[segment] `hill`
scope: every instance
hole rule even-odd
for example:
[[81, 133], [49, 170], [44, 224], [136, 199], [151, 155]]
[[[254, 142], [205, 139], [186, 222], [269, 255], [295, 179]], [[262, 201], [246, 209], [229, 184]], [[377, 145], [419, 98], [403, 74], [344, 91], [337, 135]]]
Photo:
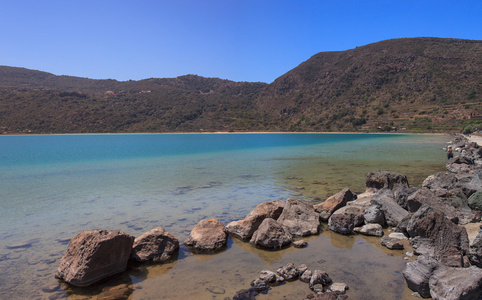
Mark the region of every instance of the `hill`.
[[380, 131], [397, 130], [406, 132], [459, 131], [467, 124], [481, 122], [482, 106], [482, 41], [430, 38], [408, 38], [388, 40], [344, 51], [319, 53], [269, 84], [232, 81], [191, 75], [163, 79], [153, 78], [136, 81], [97, 80], [68, 76], [58, 76], [44, 72], [12, 67], [0, 66], [0, 133], [151, 132], [222, 131]]

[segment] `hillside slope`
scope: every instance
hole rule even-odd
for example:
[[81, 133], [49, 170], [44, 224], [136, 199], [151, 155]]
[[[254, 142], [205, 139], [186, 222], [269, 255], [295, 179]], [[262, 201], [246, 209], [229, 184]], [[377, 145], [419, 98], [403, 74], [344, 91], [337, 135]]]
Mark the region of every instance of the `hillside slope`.
[[136, 81], [97, 80], [68, 76], [58, 76], [44, 72], [12, 67], [0, 66], [0, 133], [65, 133], [98, 132], [275, 131], [369, 131], [436, 132], [459, 131], [467, 124], [482, 121], [482, 41], [432, 38], [408, 38], [388, 40], [344, 51], [319, 53], [269, 84], [233, 81], [189, 75], [172, 78], [153, 78]]

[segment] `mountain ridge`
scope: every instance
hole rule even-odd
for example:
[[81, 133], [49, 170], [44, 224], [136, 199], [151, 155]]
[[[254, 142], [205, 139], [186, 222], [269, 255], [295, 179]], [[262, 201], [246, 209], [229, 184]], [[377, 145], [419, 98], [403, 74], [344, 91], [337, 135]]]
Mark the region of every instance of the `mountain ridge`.
[[[267, 131], [376, 131], [435, 132], [460, 131], [465, 124], [476, 122], [482, 111], [482, 41], [423, 37], [386, 40], [343, 51], [320, 52], [270, 83], [237, 82], [224, 79], [185, 75], [174, 78], [151, 78], [135, 81], [119, 81], [111, 79], [93, 79], [69, 76], [59, 76], [45, 72], [13, 67], [0, 66], [0, 132], [11, 133], [31, 132], [40, 133], [100, 132]], [[66, 116], [73, 122], [66, 122]]]

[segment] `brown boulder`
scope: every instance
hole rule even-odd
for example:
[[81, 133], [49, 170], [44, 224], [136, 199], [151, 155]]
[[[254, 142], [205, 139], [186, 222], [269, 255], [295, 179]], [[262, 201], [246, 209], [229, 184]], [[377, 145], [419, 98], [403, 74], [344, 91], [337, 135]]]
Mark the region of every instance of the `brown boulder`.
[[196, 252], [216, 252], [221, 250], [225, 248], [227, 244], [227, 228], [215, 219], [213, 218], [211, 219], [206, 219], [202, 220], [195, 226], [191, 232], [189, 237], [184, 243], [191, 251]]
[[68, 248], [64, 256], [61, 260], [55, 276], [75, 286], [83, 287], [87, 286], [118, 273], [125, 271], [132, 247], [134, 241], [134, 237], [119, 231], [102, 230], [80, 231], [69, 243]]
[[327, 222], [332, 213], [338, 209], [346, 205], [348, 201], [351, 201], [355, 199], [355, 196], [347, 187], [329, 198], [323, 202], [314, 206], [316, 212], [320, 213], [320, 220], [326, 222]]
[[226, 227], [229, 233], [242, 240], [249, 240], [262, 222], [266, 218], [271, 218], [277, 220], [282, 212], [285, 205], [285, 202], [281, 200], [275, 200], [273, 201], [265, 202], [258, 205], [252, 212], [247, 215], [245, 219], [229, 223]]
[[319, 214], [314, 210], [313, 206], [304, 201], [300, 199], [291, 198], [288, 199], [284, 209], [277, 221], [281, 224], [287, 227], [290, 232], [293, 236], [304, 236], [316, 234], [320, 231], [320, 225]]
[[263, 221], [251, 238], [250, 243], [255, 246], [262, 248], [275, 249], [280, 249], [291, 244], [292, 242], [292, 236], [288, 228], [287, 228], [275, 220], [270, 218], [263, 219]]
[[394, 190], [398, 188], [405, 187], [409, 187], [408, 179], [405, 175], [393, 172], [386, 171], [380, 170], [379, 170], [368, 173], [366, 176], [366, 187], [369, 188], [381, 189], [384, 188]]
[[157, 227], [143, 234], [135, 239], [132, 250], [131, 257], [139, 262], [146, 262], [150, 261], [155, 262], [163, 262], [169, 260], [177, 249], [179, 249], [179, 241], [170, 233], [166, 231], [161, 227]]

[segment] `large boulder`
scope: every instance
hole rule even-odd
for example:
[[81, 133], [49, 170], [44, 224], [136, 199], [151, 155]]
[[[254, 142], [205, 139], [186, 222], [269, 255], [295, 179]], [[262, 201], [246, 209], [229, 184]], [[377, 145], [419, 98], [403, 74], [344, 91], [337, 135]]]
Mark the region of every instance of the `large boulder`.
[[403, 187], [409, 187], [408, 179], [405, 175], [393, 172], [386, 171], [380, 170], [379, 170], [368, 173], [366, 176], [366, 187], [369, 188], [381, 189], [385, 188], [386, 189], [390, 189], [394, 190]]
[[328, 226], [331, 230], [341, 234], [350, 234], [355, 227], [363, 225], [364, 221], [364, 213], [365, 209], [360, 206], [351, 205], [353, 206], [346, 206], [339, 209], [332, 214], [328, 221]]
[[386, 189], [381, 189], [373, 198], [371, 201], [371, 205], [375, 205], [379, 207], [380, 211], [382, 211], [384, 215], [387, 225], [394, 227], [398, 226], [398, 225], [409, 213], [404, 209], [396, 202], [394, 194], [392, 190]]
[[313, 206], [304, 201], [300, 199], [291, 198], [288, 199], [284, 209], [278, 219], [279, 223], [287, 227], [290, 232], [293, 236], [304, 236], [316, 234], [320, 231], [320, 225], [319, 214], [314, 210]]
[[215, 219], [204, 219], [199, 222], [193, 229], [190, 234], [188, 238], [184, 243], [191, 251], [196, 252], [217, 252], [224, 249], [227, 244], [227, 238], [228, 236], [226, 227], [219, 222]]
[[229, 233], [242, 240], [249, 240], [262, 222], [266, 218], [271, 218], [277, 220], [282, 212], [285, 205], [285, 202], [281, 200], [275, 200], [273, 201], [265, 202], [258, 205], [252, 212], [247, 215], [245, 219], [229, 223], [226, 227]]
[[452, 189], [456, 187], [458, 183], [458, 179], [456, 177], [453, 173], [441, 172], [437, 173], [429, 176], [423, 181], [422, 186], [432, 190], [443, 189], [448, 190]]
[[262, 248], [273, 249], [280, 249], [291, 244], [293, 239], [291, 234], [288, 228], [275, 220], [270, 218], [266, 218], [254, 233], [250, 241], [252, 245]]
[[461, 256], [467, 255], [469, 244], [468, 236], [464, 227], [461, 227], [448, 220], [443, 213], [427, 205], [423, 205], [412, 217], [407, 227], [407, 232], [411, 238], [411, 242], [419, 254], [427, 254], [440, 260], [448, 250], [453, 256], [453, 249], [458, 249]]
[[437, 196], [434, 191], [427, 188], [421, 188], [407, 198], [407, 208], [409, 212], [415, 212], [424, 204], [429, 206], [445, 214], [444, 215], [455, 223], [459, 223], [459, 221], [465, 218], [465, 215], [470, 216], [470, 209], [462, 204], [461, 205], [464, 209], [459, 210], [445, 202], [441, 195]]
[[131, 258], [139, 262], [164, 262], [171, 259], [175, 251], [179, 249], [179, 243], [178, 239], [161, 227], [157, 227], [143, 234], [135, 239], [132, 250]]
[[482, 268], [482, 227], [481, 227], [476, 237], [471, 245], [470, 244], [468, 256], [470, 263], [480, 268]]
[[326, 222], [327, 222], [332, 213], [338, 209], [346, 205], [350, 201], [354, 200], [357, 196], [351, 192], [347, 187], [329, 198], [323, 202], [314, 206], [316, 212], [320, 213], [320, 220]]
[[418, 191], [418, 188], [403, 187], [396, 189], [394, 192], [394, 198], [398, 205], [402, 207], [403, 209], [408, 210], [407, 206], [407, 202], [408, 198], [409, 197], [413, 194]]
[[382, 226], [384, 226], [386, 222], [385, 217], [383, 213], [377, 205], [372, 205], [365, 210], [364, 215], [364, 220], [366, 224], [378, 224]]
[[431, 257], [427, 255], [420, 255], [415, 261], [407, 263], [405, 270], [402, 273], [407, 283], [407, 285], [411, 290], [419, 293], [421, 297], [426, 298], [431, 298], [430, 292], [429, 281], [434, 271], [440, 267], [440, 263]]
[[80, 231], [69, 243], [67, 251], [61, 260], [58, 268], [55, 277], [63, 280], [75, 286], [81, 287], [85, 287], [111, 276], [125, 271], [134, 241], [134, 237], [123, 232], [107, 230]]
[[433, 300], [474, 300], [479, 299], [482, 295], [482, 269], [472, 266], [468, 268], [441, 267], [434, 271], [429, 281], [430, 292]]
[[446, 165], [446, 169], [450, 172], [455, 173], [466, 173], [471, 171], [474, 165], [474, 161], [472, 158], [464, 156], [457, 156], [455, 157], [450, 159]]

